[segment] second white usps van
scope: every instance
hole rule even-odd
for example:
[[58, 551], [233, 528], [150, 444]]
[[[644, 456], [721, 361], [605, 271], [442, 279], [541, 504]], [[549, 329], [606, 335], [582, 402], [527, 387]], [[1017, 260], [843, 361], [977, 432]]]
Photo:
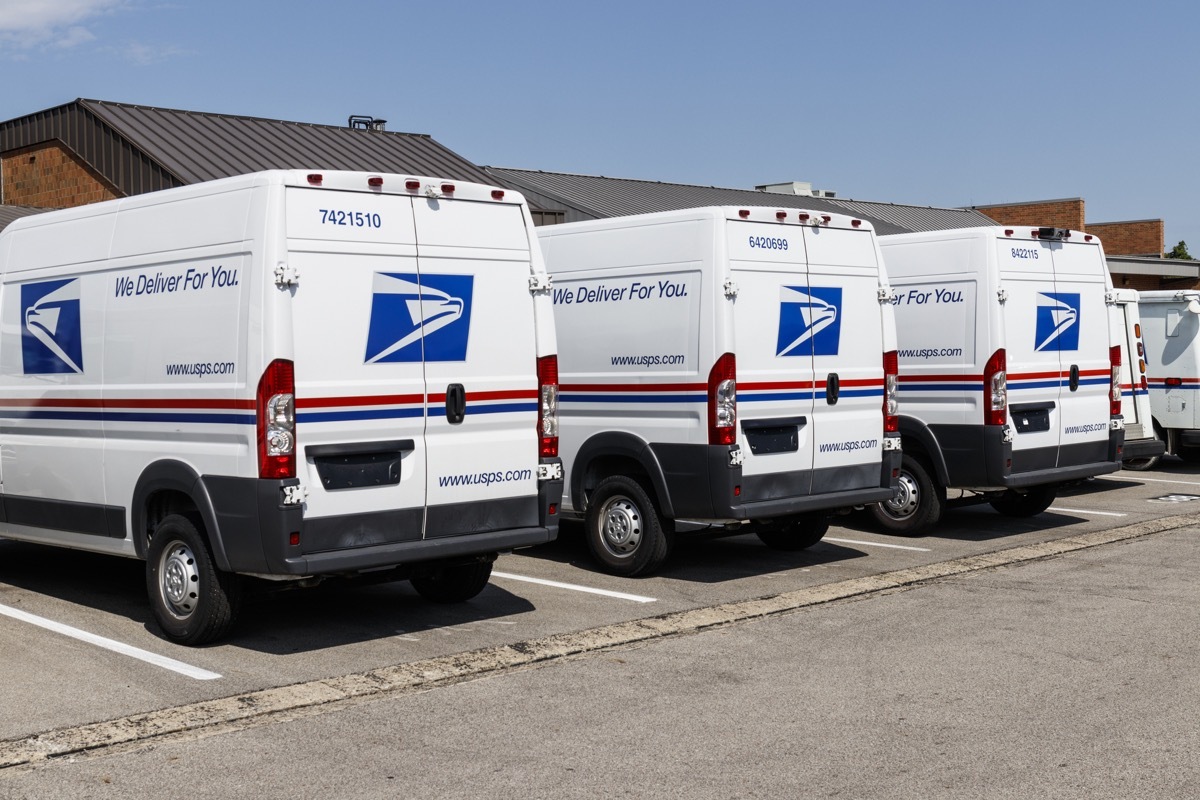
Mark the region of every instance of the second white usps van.
[[898, 340], [903, 468], [896, 496], [871, 508], [876, 520], [889, 531], [917, 534], [940, 520], [949, 489], [964, 490], [964, 499], [986, 498], [998, 512], [1012, 516], [1033, 516], [1051, 506], [1059, 484], [1119, 469], [1123, 436], [1119, 371], [1120, 348], [1110, 341], [1108, 304], [1112, 287], [1100, 241], [1092, 235], [1062, 229], [1024, 227], [975, 228], [884, 236], [879, 239], [893, 287]]
[[1166, 452], [1191, 462], [1200, 462], [1200, 290], [1157, 290], [1139, 292], [1139, 304], [1146, 355], [1150, 402], [1154, 425], [1159, 435], [1166, 442]]
[[588, 547], [605, 570], [622, 575], [645, 574], [664, 561], [678, 520], [696, 521], [754, 532], [771, 547], [800, 550], [823, 537], [831, 511], [890, 497], [899, 456], [895, 424], [895, 334], [882, 263], [871, 225], [845, 216], [769, 208], [710, 207], [542, 227], [537, 232], [551, 276], [560, 358], [560, 431], [565, 471], [564, 513], [584, 517]]
[[146, 559], [150, 604], [166, 637], [191, 645], [226, 634], [237, 612], [241, 575], [294, 580], [366, 573], [408, 578], [423, 596], [445, 602], [469, 599], [485, 587], [496, 552], [547, 542], [556, 536], [561, 477], [555, 428], [556, 356], [547, 281], [522, 196], [491, 187], [418, 176], [275, 170], [18, 219], [0, 235], [0, 537]]

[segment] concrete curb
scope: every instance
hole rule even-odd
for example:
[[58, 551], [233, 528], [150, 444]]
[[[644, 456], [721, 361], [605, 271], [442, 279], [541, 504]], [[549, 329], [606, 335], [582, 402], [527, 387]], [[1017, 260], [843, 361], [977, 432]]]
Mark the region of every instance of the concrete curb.
[[1161, 518], [1112, 529], [808, 588], [767, 597], [678, 612], [502, 646], [483, 649], [138, 714], [119, 719], [51, 731], [21, 739], [0, 741], [0, 769], [31, 765], [55, 758], [184, 734], [207, 735], [280, 718], [302, 715], [322, 706], [427, 689], [580, 654], [767, 617], [845, 599], [870, 595], [958, 575], [1054, 557], [1072, 552], [1194, 526], [1200, 528], [1200, 513]]

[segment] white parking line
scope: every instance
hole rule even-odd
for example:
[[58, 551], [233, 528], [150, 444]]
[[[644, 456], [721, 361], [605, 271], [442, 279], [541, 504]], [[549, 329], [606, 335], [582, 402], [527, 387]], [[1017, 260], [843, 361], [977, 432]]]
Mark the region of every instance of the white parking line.
[[1128, 477], [1120, 478], [1113, 476], [1096, 476], [1111, 480], [1121, 480], [1134, 479], [1139, 481], [1190, 485], [1195, 486], [1200, 486], [1200, 482], [1194, 481], [1173, 480], [1163, 479], [1157, 479], [1141, 477], [1140, 473], [1122, 473]]
[[210, 680], [222, 678], [220, 674], [212, 672], [126, 644], [90, 633], [79, 629], [0, 604], [0, 614], [118, 653], [161, 667], [198, 680]]
[[641, 603], [656, 602], [656, 598], [642, 596], [560, 582], [513, 574], [493, 571], [491, 577], [526, 582], [558, 588], [594, 594]]
[[925, 548], [884, 543], [844, 539], [825, 536], [821, 541], [835, 542], [845, 544], [851, 544], [872, 547], [876, 547], [905, 550], [920, 552], [931, 552], [930, 548]]
[[1047, 509], [1051, 511], [1082, 514], [1087, 515], [1097, 515], [1119, 517], [1127, 516], [1128, 514], [1124, 513], [1099, 511], [1058, 507], [1051, 507]]

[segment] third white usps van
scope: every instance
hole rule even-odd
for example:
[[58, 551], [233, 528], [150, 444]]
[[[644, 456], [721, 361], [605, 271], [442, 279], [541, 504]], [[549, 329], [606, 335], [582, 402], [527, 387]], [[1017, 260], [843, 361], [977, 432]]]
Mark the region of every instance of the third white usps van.
[[975, 228], [885, 236], [879, 238], [893, 288], [898, 341], [903, 469], [896, 496], [871, 508], [876, 519], [885, 529], [913, 535], [938, 522], [950, 487], [987, 498], [996, 510], [1011, 516], [1034, 516], [1049, 507], [1061, 483], [1117, 470], [1120, 465], [1123, 430], [1120, 414], [1119, 348], [1110, 342], [1108, 301], [1112, 286], [1099, 239], [1081, 232], [1024, 226]]
[[226, 633], [237, 611], [240, 575], [307, 580], [368, 572], [410, 579], [422, 595], [441, 602], [468, 599], [484, 589], [496, 552], [553, 540], [561, 483], [554, 415], [557, 369], [548, 285], [522, 196], [491, 187], [422, 177], [360, 173], [276, 171], [216, 181], [20, 219], [0, 234], [0, 537], [146, 559], [150, 605], [168, 638], [192, 645]]
[[1123, 447], [1123, 468], [1135, 470], [1146, 470], [1155, 467], [1165, 450], [1165, 444], [1158, 434], [1153, 423], [1140, 311], [1139, 292], [1131, 289], [1114, 289], [1111, 294], [1110, 313], [1110, 327], [1114, 342], [1121, 349], [1120, 366], [1122, 397], [1122, 411], [1125, 435]]
[[677, 520], [688, 520], [752, 530], [771, 547], [800, 550], [823, 537], [831, 511], [891, 497], [899, 456], [895, 425], [895, 331], [876, 239], [869, 224], [843, 216], [770, 208], [721, 207], [675, 211], [544, 227], [537, 229], [553, 288], [560, 359], [560, 428], [565, 475], [564, 513], [586, 517], [587, 540], [594, 557], [610, 572], [627, 575], [647, 573], [665, 559]]
[[1158, 290], [1139, 292], [1139, 304], [1146, 355], [1150, 402], [1153, 420], [1159, 436], [1165, 440], [1167, 452], [1189, 461], [1200, 462], [1200, 290]]

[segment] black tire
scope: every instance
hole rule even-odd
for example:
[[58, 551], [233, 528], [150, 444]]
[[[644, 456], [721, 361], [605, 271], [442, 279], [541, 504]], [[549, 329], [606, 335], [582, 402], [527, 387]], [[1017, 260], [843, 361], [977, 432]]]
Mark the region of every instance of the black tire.
[[1011, 517], [1030, 517], [1044, 512], [1054, 501], [1057, 491], [1057, 485], [1042, 485], [1028, 488], [1022, 492], [1010, 489], [990, 501], [993, 508], [1001, 514]]
[[807, 549], [820, 541], [828, 530], [831, 521], [825, 513], [802, 515], [774, 520], [764, 520], [754, 523], [754, 531], [761, 542], [771, 549], [788, 552], [793, 552]]
[[908, 536], [918, 535], [939, 522], [946, 504], [946, 489], [935, 483], [931, 475], [931, 471], [924, 462], [906, 453], [902, 457], [900, 477], [896, 493], [891, 500], [881, 501], [870, 506], [870, 511], [878, 525], [888, 532]]
[[184, 515], [172, 514], [158, 522], [149, 541], [146, 570], [148, 595], [154, 615], [165, 636], [176, 643], [193, 646], [215, 641], [225, 636], [233, 627], [241, 602], [241, 579], [236, 575], [216, 569], [207, 543], [197, 524]]
[[492, 570], [492, 560], [489, 560], [444, 566], [426, 573], [412, 577], [410, 581], [415, 590], [426, 600], [437, 603], [448, 604], [464, 602], [477, 596], [488, 584]]
[[646, 490], [635, 479], [622, 475], [615, 475], [603, 479], [591, 494], [585, 522], [585, 537], [592, 555], [605, 571], [611, 574], [630, 577], [649, 573], [660, 566], [668, 555], [670, 542], [657, 509]]
[[1123, 469], [1134, 471], [1145, 471], [1153, 469], [1161, 462], [1161, 456], [1127, 459], [1122, 462]]

